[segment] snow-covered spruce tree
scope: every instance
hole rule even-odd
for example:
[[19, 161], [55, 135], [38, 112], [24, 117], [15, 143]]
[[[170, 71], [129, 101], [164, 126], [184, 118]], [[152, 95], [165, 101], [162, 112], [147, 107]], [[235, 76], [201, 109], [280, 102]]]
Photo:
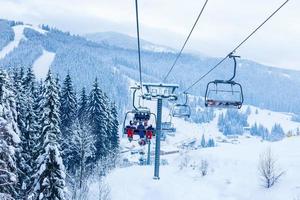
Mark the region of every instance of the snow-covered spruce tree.
[[118, 126], [118, 122], [117, 109], [115, 104], [110, 104], [110, 108], [108, 113], [109, 117], [109, 121], [107, 133], [108, 133], [108, 139], [107, 143], [110, 145], [106, 146], [109, 148], [109, 155], [108, 155], [111, 160], [111, 167], [115, 167], [119, 152], [119, 143]]
[[32, 178], [34, 166], [34, 152], [35, 142], [38, 136], [38, 119], [33, 108], [34, 104], [35, 82], [35, 78], [31, 68], [29, 68], [26, 74], [21, 82], [21, 90], [23, 94], [23, 100], [20, 101], [22, 107], [21, 112], [18, 113], [18, 117], [22, 123], [19, 126], [21, 130], [21, 135], [20, 152], [18, 155], [18, 165], [19, 171], [18, 175], [19, 179], [18, 185], [19, 187], [20, 195], [24, 197], [24, 198], [28, 197], [29, 193], [35, 179]]
[[10, 80], [6, 72], [0, 69], [0, 198], [9, 200], [13, 199], [18, 196], [17, 185], [17, 170], [15, 153], [17, 150], [18, 143], [20, 142], [19, 134], [19, 130], [17, 124], [17, 117], [15, 99], [12, 88]]
[[203, 135], [202, 133], [201, 142], [200, 144], [202, 148], [205, 148], [206, 146], [206, 142], [204, 134]]
[[76, 160], [71, 149], [70, 145], [73, 145], [70, 143], [73, 133], [74, 135], [72, 128], [74, 124], [77, 117], [77, 104], [76, 95], [73, 86], [71, 78], [69, 74], [67, 74], [62, 86], [60, 101], [60, 116], [61, 120], [60, 127], [62, 135], [62, 142], [61, 146], [63, 150], [63, 158], [66, 168], [68, 172], [73, 173], [75, 172], [75, 168]]
[[102, 91], [99, 87], [97, 79], [95, 79], [92, 90], [91, 90], [89, 98], [89, 104], [88, 108], [89, 114], [89, 119], [92, 132], [92, 133], [95, 137], [95, 146], [96, 150], [95, 155], [95, 161], [97, 161], [102, 158], [106, 156], [107, 156], [108, 152], [107, 145], [106, 143], [107, 141], [108, 132], [107, 134], [108, 116], [107, 112], [108, 110], [106, 103], [105, 105], [104, 95]]
[[118, 117], [117, 108], [115, 103], [113, 103], [111, 104], [111, 108], [110, 110], [111, 114], [110, 125], [109, 127], [111, 132], [110, 136], [111, 136], [110, 140], [111, 144], [111, 151], [115, 153], [118, 151], [119, 146], [119, 142], [118, 125], [119, 127]]
[[271, 132], [268, 138], [266, 138], [270, 141], [277, 141], [282, 140], [285, 136], [285, 134], [280, 124], [275, 124], [272, 128]]
[[89, 177], [89, 173], [88, 169], [92, 168], [89, 165], [88, 160], [92, 160], [94, 156], [95, 149], [94, 144], [94, 137], [91, 133], [91, 131], [90, 127], [87, 123], [79, 124], [79, 120], [77, 120], [74, 124], [72, 129], [74, 130], [73, 133], [72, 138], [70, 142], [72, 145], [70, 146], [73, 153], [74, 158], [77, 161], [73, 164], [76, 164], [76, 172], [74, 175], [73, 184], [72, 199], [84, 199], [85, 196], [86, 198], [87, 192], [87, 181]]
[[88, 98], [86, 94], [86, 90], [84, 86], [81, 91], [80, 97], [79, 100], [78, 113], [78, 117], [80, 124], [83, 124], [88, 122]]
[[215, 147], [215, 142], [213, 138], [209, 138], [207, 145], [207, 147]]
[[55, 81], [52, 76], [51, 72], [49, 71], [46, 78], [45, 83], [43, 94], [43, 98], [41, 102], [42, 113], [41, 122], [42, 127], [40, 137], [40, 141], [41, 147], [40, 154], [37, 160], [38, 168], [35, 177], [34, 199], [43, 200], [61, 200], [65, 199], [64, 195], [65, 181], [65, 171], [61, 156], [59, 144], [60, 132], [59, 124], [60, 120], [59, 111], [59, 105], [58, 88]]

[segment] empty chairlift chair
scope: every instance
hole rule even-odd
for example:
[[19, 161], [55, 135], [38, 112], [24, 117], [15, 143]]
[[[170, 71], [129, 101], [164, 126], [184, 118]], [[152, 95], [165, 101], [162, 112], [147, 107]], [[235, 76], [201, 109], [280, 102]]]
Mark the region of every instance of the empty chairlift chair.
[[207, 107], [228, 108], [235, 108], [240, 109], [242, 106], [244, 100], [243, 95], [243, 90], [241, 84], [238, 83], [232, 80], [235, 78], [236, 72], [236, 57], [240, 56], [236, 56], [231, 53], [228, 58], [232, 58], [234, 61], [234, 73], [232, 77], [228, 80], [215, 80], [208, 83], [207, 86], [205, 96], [205, 106]]
[[185, 103], [181, 104], [178, 104], [178, 103], [173, 106], [172, 111], [172, 117], [176, 117], [183, 118], [187, 117], [189, 118], [191, 114], [191, 109], [189, 105], [187, 104], [188, 102], [188, 98], [187, 93], [183, 93], [185, 94]]

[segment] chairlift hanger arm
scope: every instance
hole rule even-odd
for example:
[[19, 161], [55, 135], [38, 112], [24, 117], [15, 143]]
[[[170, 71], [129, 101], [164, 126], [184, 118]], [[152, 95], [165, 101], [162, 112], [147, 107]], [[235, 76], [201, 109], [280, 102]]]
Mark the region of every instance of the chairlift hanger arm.
[[137, 109], [137, 107], [135, 105], [135, 99], [136, 91], [139, 89], [135, 89], [133, 92], [133, 106], [136, 111]]
[[236, 73], [237, 63], [236, 58], [240, 58], [240, 56], [233, 55], [233, 52], [231, 52], [228, 56], [228, 57], [233, 59], [234, 63], [234, 70], [233, 75], [228, 81], [228, 82], [233, 81], [234, 77], [235, 79]]

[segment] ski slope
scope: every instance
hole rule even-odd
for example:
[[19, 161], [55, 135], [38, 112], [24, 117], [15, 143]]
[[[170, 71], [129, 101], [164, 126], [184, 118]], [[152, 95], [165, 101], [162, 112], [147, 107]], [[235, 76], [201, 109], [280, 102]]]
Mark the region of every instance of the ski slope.
[[43, 49], [43, 54], [35, 61], [32, 68], [34, 73], [38, 80], [39, 79], [45, 79], [46, 76], [53, 61], [55, 57], [55, 53], [44, 50]]
[[2, 59], [8, 54], [14, 50], [14, 49], [18, 47], [21, 40], [26, 40], [26, 38], [24, 34], [23, 33], [25, 28], [30, 28], [35, 30], [43, 34], [44, 34], [47, 32], [37, 27], [32, 26], [28, 25], [17, 25], [13, 27], [14, 35], [15, 33], [14, 40], [12, 41], [0, 51], [0, 59]]
[[[42, 34], [46, 34], [47, 31], [41, 29], [37, 27], [29, 25], [17, 25], [13, 27], [13, 28], [15, 35], [14, 40], [12, 41], [0, 51], [0, 59], [2, 59], [16, 48], [17, 48], [22, 40], [26, 40], [26, 38], [24, 34], [24, 29], [26, 28], [30, 28]], [[43, 53], [42, 54], [34, 63], [32, 67], [35, 75], [36, 75], [37, 79], [43, 79], [45, 78], [50, 67], [52, 62], [53, 62], [55, 55], [55, 53], [50, 52], [43, 49]]]

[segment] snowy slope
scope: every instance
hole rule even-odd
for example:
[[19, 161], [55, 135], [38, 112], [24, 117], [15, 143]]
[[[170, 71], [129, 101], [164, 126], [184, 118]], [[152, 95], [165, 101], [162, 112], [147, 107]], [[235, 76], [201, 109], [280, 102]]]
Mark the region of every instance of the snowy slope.
[[[275, 123], [279, 123], [281, 125], [283, 129], [286, 133], [289, 131], [295, 132], [298, 127], [300, 127], [300, 123], [291, 120], [292, 116], [291, 114], [277, 112], [269, 111], [271, 110], [262, 109], [252, 106], [250, 106], [250, 107], [252, 111], [249, 117], [248, 118], [248, 122], [250, 126], [254, 124], [255, 123], [259, 124], [259, 123], [264, 125], [269, 130], [271, 130]], [[256, 109], [258, 112], [258, 114], [255, 113]], [[246, 109], [246, 105], [243, 109], [244, 110]]]
[[37, 27], [32, 26], [28, 25], [17, 25], [13, 27], [13, 28], [15, 35], [14, 40], [12, 41], [0, 51], [0, 59], [3, 59], [8, 53], [12, 52], [14, 48], [17, 48], [21, 40], [26, 40], [26, 38], [23, 33], [24, 29], [26, 28], [30, 28], [35, 30], [43, 34], [45, 34], [45, 31]]
[[43, 54], [35, 61], [32, 68], [35, 75], [36, 75], [37, 79], [44, 79], [46, 77], [47, 73], [48, 72], [51, 65], [55, 57], [55, 53], [50, 52], [45, 50], [43, 50]]
[[[13, 27], [13, 28], [15, 35], [14, 40], [9, 43], [6, 47], [4, 47], [0, 53], [0, 59], [2, 59], [8, 54], [18, 47], [20, 42], [27, 39], [24, 34], [24, 30], [25, 28], [29, 28], [39, 32], [39, 33], [44, 34], [48, 31], [46, 31], [38, 27], [30, 25], [17, 25]], [[45, 78], [48, 71], [54, 59], [55, 55], [55, 53], [50, 52], [43, 49], [43, 53], [34, 63], [32, 67], [35, 74], [38, 79], [42, 79]]]
[[[131, 36], [115, 32], [101, 32], [97, 33], [93, 33], [85, 35], [86, 38], [92, 41], [94, 41], [98, 43], [107, 43], [107, 44], [127, 49], [131, 49], [136, 50], [137, 47], [136, 38]], [[141, 40], [141, 49], [143, 50], [157, 52], [176, 52], [172, 48], [161, 45], [154, 44], [150, 42], [143, 40]]]
[[[299, 171], [300, 163], [300, 152], [297, 150], [300, 143], [300, 137], [294, 137], [275, 143], [261, 142], [257, 139], [253, 138], [248, 139], [246, 138], [241, 139], [241, 143], [237, 145], [229, 144], [222, 144], [217, 147], [188, 152], [191, 158], [190, 165], [198, 165], [201, 159], [205, 159], [209, 162], [208, 175], [202, 178], [199, 172], [191, 167], [183, 170], [179, 170], [178, 163], [180, 159], [179, 155], [161, 156], [168, 159], [169, 165], [165, 166], [161, 166], [160, 180], [156, 181], [152, 179], [153, 175], [153, 166], [136, 166], [128, 168], [117, 169], [110, 174], [108, 179], [112, 192], [112, 200], [138, 200], [142, 199], [169, 200], [180, 200], [184, 199], [193, 200], [203, 199], [212, 200], [218, 200], [222, 199], [229, 200], [278, 200], [295, 199], [300, 197], [300, 175]], [[257, 171], [259, 155], [263, 151], [269, 146], [277, 157], [280, 168], [286, 172], [281, 181], [271, 189], [266, 189], [262, 187]]]

